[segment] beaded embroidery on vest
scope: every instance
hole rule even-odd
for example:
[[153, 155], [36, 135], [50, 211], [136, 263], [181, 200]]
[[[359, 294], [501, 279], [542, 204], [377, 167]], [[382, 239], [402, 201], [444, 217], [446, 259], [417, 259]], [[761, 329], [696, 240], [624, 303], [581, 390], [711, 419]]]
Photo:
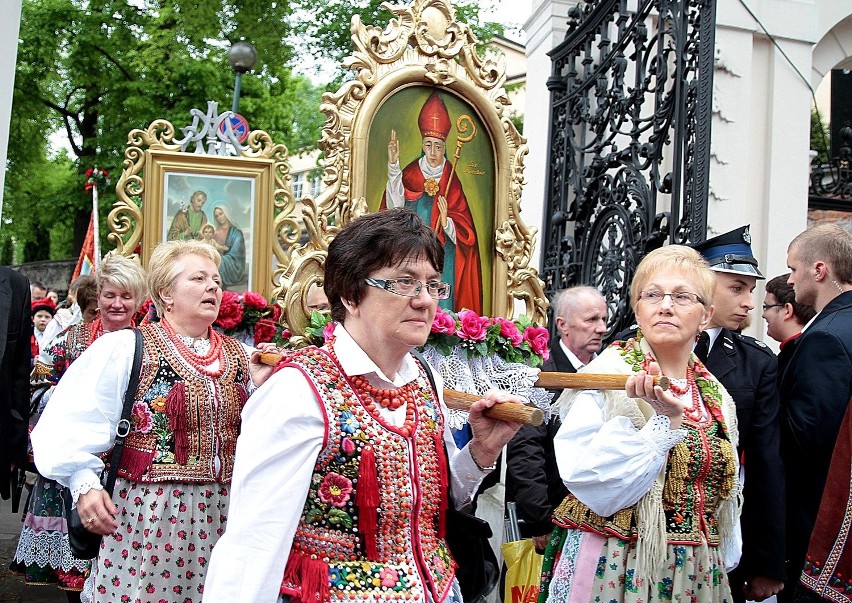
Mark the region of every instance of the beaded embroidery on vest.
[[[295, 600], [352, 601], [427, 600], [424, 589], [429, 590], [432, 600], [443, 601], [450, 591], [455, 573], [455, 564], [443, 539], [439, 535], [444, 420], [422, 368], [417, 381], [415, 426], [409, 437], [369, 413], [329, 354], [317, 348], [305, 348], [290, 358], [288, 366], [297, 368], [307, 377], [322, 405], [326, 422], [326, 440], [317, 460], [306, 502], [294, 539], [281, 590]], [[369, 558], [359, 524], [362, 518], [358, 503], [359, 473], [367, 447], [374, 453], [379, 495], [376, 531], [377, 558]], [[317, 585], [318, 576], [326, 576], [326, 584]]]
[[[223, 361], [225, 365], [221, 377], [211, 378], [202, 374], [183, 359], [160, 325], [152, 324], [138, 328], [143, 336], [143, 358], [138, 387], [131, 415], [131, 431], [126, 440], [119, 470], [119, 475], [138, 482], [159, 482], [163, 481], [228, 483], [231, 479], [241, 411], [247, 399], [250, 380], [247, 357], [243, 346], [233, 338], [223, 337]], [[220, 467], [217, 473], [215, 465], [218, 456]]]

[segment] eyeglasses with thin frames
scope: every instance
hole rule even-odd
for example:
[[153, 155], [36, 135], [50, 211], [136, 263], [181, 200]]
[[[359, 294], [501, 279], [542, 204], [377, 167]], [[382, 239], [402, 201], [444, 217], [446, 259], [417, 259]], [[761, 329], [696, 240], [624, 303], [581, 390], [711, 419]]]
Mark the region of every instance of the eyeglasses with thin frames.
[[764, 303], [762, 306], [763, 311], [765, 311], [771, 308], [778, 307], [783, 307], [785, 304], [778, 303], [774, 304], [768, 304]]
[[670, 292], [666, 293], [658, 290], [641, 291], [639, 295], [640, 300], [645, 301], [652, 305], [657, 305], [661, 304], [664, 298], [669, 296], [673, 304], [680, 306], [689, 306], [698, 303], [704, 304], [702, 298], [697, 294], [689, 292]]
[[449, 299], [451, 288], [450, 284], [437, 281], [430, 281], [425, 283], [419, 280], [408, 277], [403, 277], [395, 279], [388, 279], [366, 278], [364, 282], [369, 286], [383, 289], [397, 295], [407, 297], [417, 297], [425, 285], [427, 293], [434, 299], [439, 300]]

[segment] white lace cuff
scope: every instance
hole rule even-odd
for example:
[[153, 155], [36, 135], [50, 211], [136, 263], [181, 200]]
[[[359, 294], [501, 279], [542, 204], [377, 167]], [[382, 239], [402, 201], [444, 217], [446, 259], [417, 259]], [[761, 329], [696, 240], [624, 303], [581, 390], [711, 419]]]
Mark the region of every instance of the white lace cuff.
[[654, 415], [639, 432], [649, 445], [653, 449], [661, 456], [665, 456], [672, 447], [685, 438], [685, 432], [679, 429], [675, 430], [671, 430], [671, 425], [670, 418], [665, 415]]
[[97, 474], [88, 469], [84, 469], [77, 472], [71, 477], [70, 484], [70, 493], [75, 507], [79, 496], [87, 493], [92, 489], [102, 490], [103, 486]]

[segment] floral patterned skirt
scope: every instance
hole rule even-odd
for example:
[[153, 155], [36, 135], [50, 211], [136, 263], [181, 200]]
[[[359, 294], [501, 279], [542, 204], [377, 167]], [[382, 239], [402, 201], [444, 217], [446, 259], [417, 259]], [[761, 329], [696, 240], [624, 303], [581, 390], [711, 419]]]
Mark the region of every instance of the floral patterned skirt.
[[65, 488], [56, 482], [38, 475], [28, 497], [23, 525], [11, 569], [24, 575], [27, 584], [54, 584], [64, 590], [80, 591], [89, 570], [89, 561], [77, 559], [72, 555], [68, 541], [66, 515], [63, 493]]
[[539, 602], [560, 603], [647, 603], [654, 602], [731, 603], [732, 599], [725, 569], [718, 546], [666, 544], [667, 568], [661, 581], [653, 583], [635, 577], [637, 557], [635, 543], [580, 530], [556, 528], [551, 537], [543, 564], [543, 582]]
[[166, 482], [144, 484], [117, 478], [113, 500], [119, 508], [117, 519], [119, 526], [116, 534], [104, 538], [101, 550], [93, 568], [94, 602], [99, 603], [137, 602], [142, 603], [162, 601], [188, 603], [201, 601], [206, 570], [212, 549], [224, 531], [229, 497], [229, 486], [215, 483], [193, 484]]

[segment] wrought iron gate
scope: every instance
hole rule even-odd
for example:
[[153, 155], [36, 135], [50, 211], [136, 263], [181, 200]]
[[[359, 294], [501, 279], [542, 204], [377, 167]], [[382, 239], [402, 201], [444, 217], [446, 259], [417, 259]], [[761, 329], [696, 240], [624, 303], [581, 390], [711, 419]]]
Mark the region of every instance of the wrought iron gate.
[[569, 11], [568, 31], [564, 41], [551, 52], [549, 159], [545, 209], [541, 274], [549, 294], [574, 284], [596, 286], [608, 299], [608, 338], [631, 323], [628, 288], [636, 266], [645, 253], [668, 242], [685, 243], [705, 240], [706, 230], [715, 20], [715, 0], [639, 0], [635, 11], [628, 10], [628, 0], [582, 0]]

